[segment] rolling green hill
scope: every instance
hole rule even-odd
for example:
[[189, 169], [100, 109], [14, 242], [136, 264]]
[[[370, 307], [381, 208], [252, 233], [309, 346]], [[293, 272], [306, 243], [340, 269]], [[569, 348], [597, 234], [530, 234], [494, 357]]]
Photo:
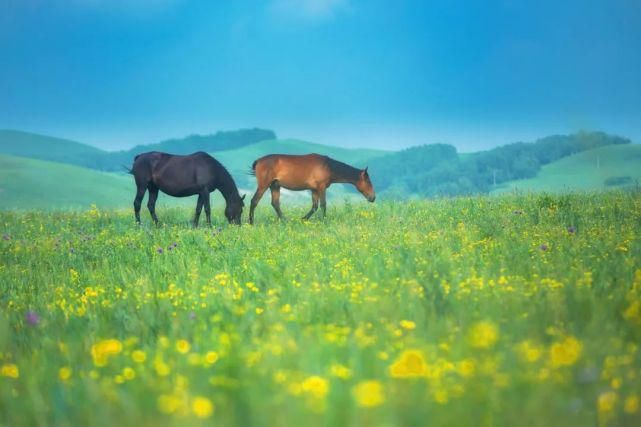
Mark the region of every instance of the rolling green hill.
[[93, 203], [100, 207], [120, 207], [128, 205], [133, 198], [133, 181], [130, 176], [96, 171], [76, 166], [25, 158], [0, 155], [0, 209], [27, 209], [31, 208], [46, 209], [87, 208]]
[[97, 148], [81, 143], [65, 139], [52, 137], [31, 133], [13, 130], [0, 130], [0, 154], [38, 159], [68, 164], [82, 165], [87, 167], [98, 168], [101, 162], [101, 158], [107, 154], [107, 152]]
[[627, 145], [615, 145], [602, 147], [582, 152], [543, 166], [537, 176], [530, 179], [511, 181], [493, 191], [493, 193], [501, 193], [514, 190], [529, 191], [542, 191], [559, 192], [577, 190], [589, 190], [613, 188], [619, 186], [634, 185], [641, 182], [641, 144], [629, 144]]
[[276, 137], [273, 131], [254, 128], [255, 129], [242, 129], [231, 131], [222, 131], [209, 135], [193, 135], [182, 138], [172, 139], [153, 144], [136, 146], [128, 150], [118, 151], [107, 151], [74, 141], [14, 130], [0, 130], [0, 154], [5, 155], [24, 157], [75, 165], [104, 171], [119, 172], [123, 170], [123, 166], [130, 166], [136, 154], [149, 151], [162, 151], [177, 154], [187, 154], [198, 151], [205, 151], [210, 152], [236, 149], [265, 140], [272, 140]]

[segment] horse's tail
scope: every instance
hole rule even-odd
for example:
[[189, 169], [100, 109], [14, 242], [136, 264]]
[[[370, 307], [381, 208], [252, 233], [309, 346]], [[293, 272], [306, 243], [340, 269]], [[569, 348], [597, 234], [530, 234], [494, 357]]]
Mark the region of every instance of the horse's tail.
[[[132, 168], [130, 168], [124, 165], [121, 165], [125, 170], [128, 173], [133, 175], [134, 174], [133, 167], [132, 165]], [[133, 163], [135, 164], [135, 162], [140, 156], [140, 154], [139, 154], [135, 156], [134, 159]]]
[[250, 175], [255, 176], [255, 171], [258, 160], [255, 160], [252, 164], [251, 169], [252, 170], [247, 173]]

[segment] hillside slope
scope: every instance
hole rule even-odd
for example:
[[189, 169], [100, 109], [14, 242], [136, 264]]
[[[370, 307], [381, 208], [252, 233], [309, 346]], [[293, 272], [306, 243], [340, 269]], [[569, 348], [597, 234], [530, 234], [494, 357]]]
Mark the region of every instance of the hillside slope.
[[82, 165], [88, 167], [95, 168], [99, 167], [102, 157], [106, 156], [108, 152], [102, 150], [85, 144], [70, 140], [14, 130], [0, 130], [0, 154], [12, 156], [17, 156], [70, 164]]
[[641, 182], [641, 144], [629, 144], [627, 145], [615, 145], [596, 148], [573, 155], [543, 166], [536, 177], [530, 179], [511, 181], [494, 190], [493, 193], [499, 193], [516, 190], [531, 191], [544, 191], [557, 192], [577, 190], [597, 190], [636, 184]]
[[59, 209], [86, 208], [94, 203], [100, 207], [120, 207], [130, 205], [134, 194], [133, 180], [130, 176], [101, 172], [76, 166], [25, 158], [0, 155], [0, 209]]

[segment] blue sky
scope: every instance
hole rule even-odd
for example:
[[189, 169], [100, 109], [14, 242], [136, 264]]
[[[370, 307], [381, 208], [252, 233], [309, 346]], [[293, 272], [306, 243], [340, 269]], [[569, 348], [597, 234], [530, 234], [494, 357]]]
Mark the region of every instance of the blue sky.
[[463, 151], [583, 129], [599, 129], [641, 140], [641, 5], [637, 0], [496, 1], [268, 0], [264, 1], [112, 0], [2, 0], [0, 8], [0, 127], [27, 130], [65, 137], [112, 149], [197, 133], [256, 126], [274, 129], [279, 135], [350, 147], [366, 146], [393, 149], [424, 143], [451, 143]]

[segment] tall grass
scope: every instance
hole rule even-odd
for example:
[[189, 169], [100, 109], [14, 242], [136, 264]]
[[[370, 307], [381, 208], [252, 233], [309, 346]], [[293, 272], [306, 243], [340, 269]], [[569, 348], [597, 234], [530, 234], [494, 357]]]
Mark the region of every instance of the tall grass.
[[191, 229], [187, 223], [192, 211], [176, 208], [162, 211], [163, 227], [134, 226], [132, 211], [92, 211], [72, 213], [0, 212], [0, 425], [27, 425], [319, 425], [640, 425], [641, 373], [641, 193], [481, 197], [380, 204], [352, 203], [329, 208], [327, 218], [302, 222], [303, 208], [289, 208], [289, 220], [279, 223], [267, 205], [257, 211], [257, 226], [227, 226], [218, 210], [213, 228]]

